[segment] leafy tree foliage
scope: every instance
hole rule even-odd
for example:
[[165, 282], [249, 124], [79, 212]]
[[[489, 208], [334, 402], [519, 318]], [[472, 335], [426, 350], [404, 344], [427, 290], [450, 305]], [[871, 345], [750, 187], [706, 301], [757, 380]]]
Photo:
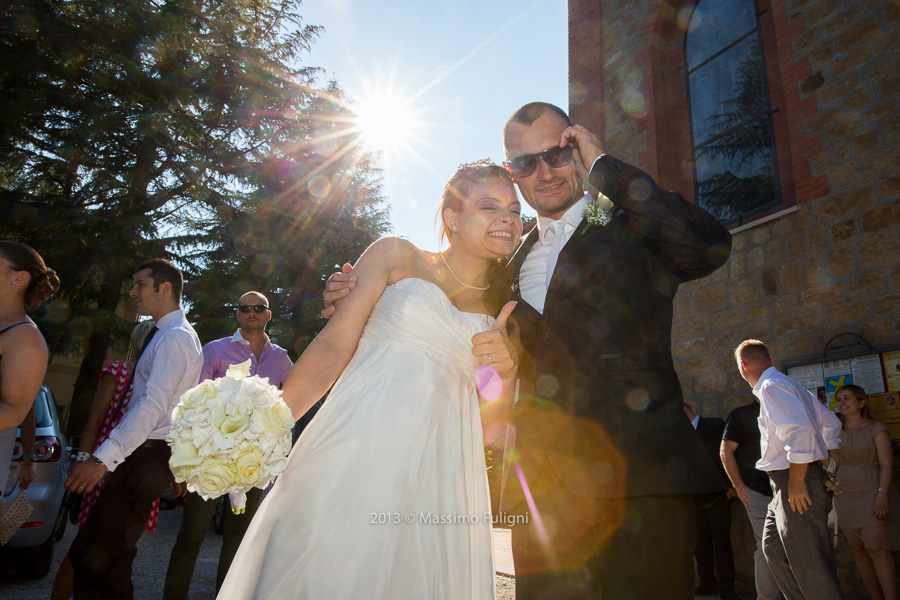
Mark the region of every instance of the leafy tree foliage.
[[[111, 341], [125, 338], [130, 324], [116, 314], [136, 263], [149, 256], [169, 256], [184, 266], [189, 279], [187, 301], [202, 333], [222, 332], [206, 295], [221, 289], [230, 304], [245, 284], [274, 294], [276, 302], [285, 302], [283, 336], [310, 335], [311, 319], [301, 320], [312, 285], [340, 254], [347, 258], [386, 229], [377, 173], [354, 142], [348, 113], [334, 84], [323, 92], [316, 88], [318, 69], [300, 64], [320, 30], [301, 21], [299, 0], [12, 0], [4, 3], [0, 31], [0, 95], [5, 100], [0, 125], [0, 236], [29, 242], [61, 276], [62, 290], [38, 320], [54, 352], [83, 354], [68, 429], [78, 432], [88, 412], [97, 376]], [[277, 271], [281, 278], [260, 277]]]
[[232, 334], [235, 328], [234, 311], [239, 297], [247, 291], [256, 290], [266, 294], [273, 309], [273, 319], [268, 328], [269, 336], [298, 355], [324, 323], [319, 317], [324, 279], [344, 262], [354, 260], [374, 241], [389, 229], [388, 216], [382, 205], [371, 200], [379, 197], [380, 181], [371, 156], [361, 153], [341, 140], [345, 137], [342, 131], [352, 118], [338, 89], [332, 85], [327, 92], [316, 97], [304, 144], [288, 144], [273, 156], [252, 167], [257, 189], [231, 217], [222, 220], [213, 237], [221, 242], [212, 252], [201, 253], [187, 291], [192, 303], [189, 315], [203, 341]]

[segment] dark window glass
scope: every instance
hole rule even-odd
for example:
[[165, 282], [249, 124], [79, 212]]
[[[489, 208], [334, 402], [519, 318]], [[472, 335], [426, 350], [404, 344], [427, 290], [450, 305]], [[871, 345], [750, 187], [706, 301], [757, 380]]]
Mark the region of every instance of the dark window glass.
[[[781, 202], [769, 98], [759, 28], [753, 0], [717, 0], [697, 3], [685, 42], [687, 85], [691, 119], [692, 148], [697, 202], [723, 222], [740, 224], [749, 216], [776, 206]], [[713, 7], [709, 13], [705, 12], [707, 5]], [[693, 19], [700, 19], [695, 27]]]
[[685, 45], [687, 68], [693, 68], [730, 44], [735, 40], [745, 35], [757, 27], [754, 2], [745, 0], [711, 0], [696, 4], [690, 23], [688, 40]]
[[751, 122], [697, 151], [695, 170], [697, 177], [697, 196], [699, 204], [714, 214], [722, 222], [742, 221], [745, 216], [772, 207], [781, 201], [775, 184], [777, 171], [769, 121], [767, 117]]
[[768, 102], [765, 96], [764, 74], [759, 41], [756, 37], [749, 37], [689, 74], [689, 83], [692, 127], [695, 145], [699, 145], [735, 126], [768, 110]]

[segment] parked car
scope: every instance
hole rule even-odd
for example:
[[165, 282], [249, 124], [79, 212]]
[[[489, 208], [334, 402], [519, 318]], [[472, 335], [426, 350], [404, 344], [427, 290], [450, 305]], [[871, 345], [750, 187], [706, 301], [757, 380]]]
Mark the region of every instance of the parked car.
[[21, 577], [38, 578], [45, 576], [50, 570], [54, 542], [62, 538], [66, 527], [66, 511], [69, 494], [64, 486], [72, 459], [71, 452], [60, 426], [54, 396], [47, 387], [42, 386], [35, 400], [36, 435], [34, 453], [34, 480], [24, 492], [18, 486], [18, 475], [21, 468], [23, 449], [19, 431], [9, 472], [5, 484], [3, 497], [13, 499], [17, 494], [24, 493], [33, 509], [26, 521], [3, 548], [6, 560], [16, 560], [16, 574]]

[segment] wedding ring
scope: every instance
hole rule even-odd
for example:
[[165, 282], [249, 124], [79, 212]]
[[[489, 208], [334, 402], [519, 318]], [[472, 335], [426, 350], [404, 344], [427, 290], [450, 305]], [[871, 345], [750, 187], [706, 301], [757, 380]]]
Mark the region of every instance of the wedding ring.
[[488, 359], [489, 363], [493, 363], [492, 357], [490, 353], [488, 355]]

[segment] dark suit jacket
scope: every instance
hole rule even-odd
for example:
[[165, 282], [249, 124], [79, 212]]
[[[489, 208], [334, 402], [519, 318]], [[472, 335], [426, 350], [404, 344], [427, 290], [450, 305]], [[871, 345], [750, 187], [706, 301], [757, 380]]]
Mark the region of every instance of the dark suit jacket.
[[639, 495], [708, 492], [725, 487], [682, 409], [682, 393], [671, 355], [672, 303], [679, 283], [706, 276], [725, 263], [730, 253], [731, 235], [710, 214], [673, 192], [663, 191], [645, 172], [605, 155], [594, 164], [590, 182], [617, 206], [611, 222], [603, 227], [581, 225], [562, 249], [548, 290], [543, 316], [518, 296], [518, 272], [538, 233], [534, 230], [525, 237], [510, 265], [514, 270], [514, 298], [520, 302], [513, 316], [520, 328], [524, 353], [520, 362], [521, 391], [511, 417], [516, 433], [516, 451], [507, 453], [509, 474], [500, 509], [512, 510], [522, 501], [521, 478], [531, 482], [541, 469], [552, 468], [571, 493], [593, 497], [625, 497]]

